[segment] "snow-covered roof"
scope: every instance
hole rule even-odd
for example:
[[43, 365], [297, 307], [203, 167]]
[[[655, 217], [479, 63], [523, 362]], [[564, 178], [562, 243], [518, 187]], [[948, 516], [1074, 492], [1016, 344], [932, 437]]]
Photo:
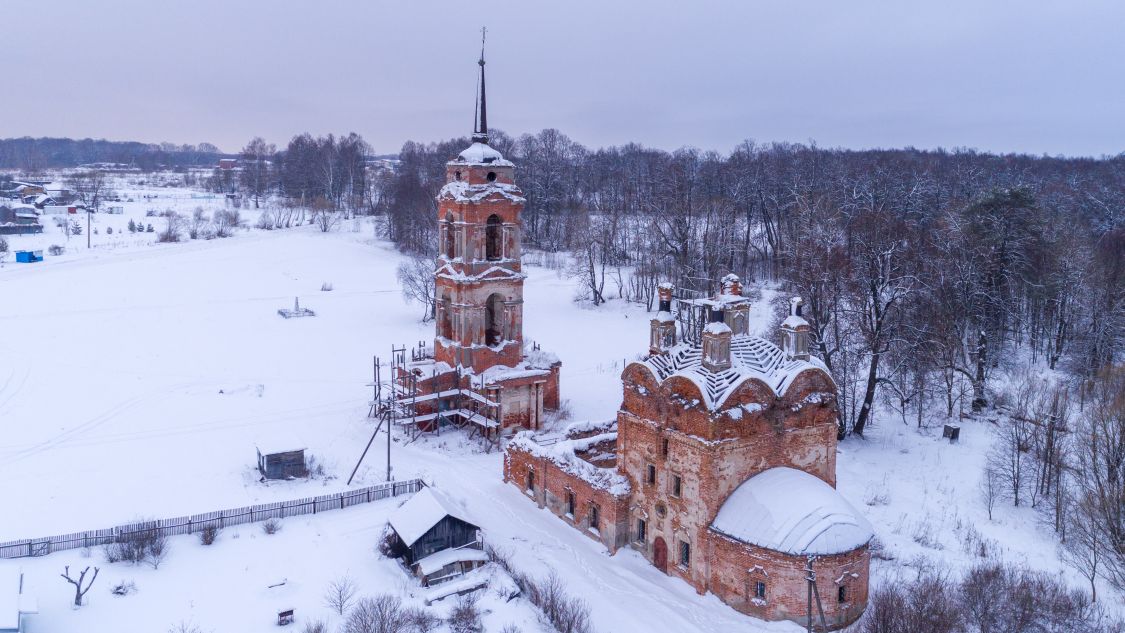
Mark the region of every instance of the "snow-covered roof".
[[826, 555], [848, 552], [868, 543], [874, 534], [871, 524], [831, 486], [813, 475], [788, 467], [776, 467], [765, 471], [745, 481], [726, 499], [711, 526], [716, 531], [742, 542], [794, 555], [819, 554]]
[[307, 446], [304, 442], [302, 438], [292, 433], [278, 430], [270, 430], [268, 434], [261, 437], [255, 442], [256, 449], [263, 455], [281, 453], [304, 450]]
[[412, 545], [435, 525], [448, 515], [473, 525], [466, 512], [447, 494], [431, 487], [425, 487], [414, 495], [395, 511], [389, 519], [390, 525], [408, 547]]
[[827, 373], [827, 369], [819, 359], [813, 358], [807, 361], [788, 358], [777, 346], [761, 338], [747, 335], [734, 335], [731, 339], [731, 368], [718, 372], [712, 372], [703, 366], [700, 344], [681, 343], [669, 349], [666, 353], [653, 355], [641, 362], [661, 382], [675, 376], [685, 377], [698, 385], [710, 410], [718, 410], [735, 390], [747, 380], [760, 379], [778, 395], [784, 394], [795, 377], [805, 369], [819, 369]]
[[522, 192], [515, 184], [493, 182], [481, 184], [469, 184], [468, 182], [455, 180], [443, 186], [438, 195], [438, 199], [449, 199], [461, 203], [475, 203], [483, 201], [493, 194], [497, 194], [512, 202], [522, 203], [527, 200], [522, 196]]
[[10, 566], [0, 569], [0, 631], [20, 631], [20, 614], [33, 614], [38, 612], [37, 602], [33, 597], [21, 592], [21, 573], [18, 567]]
[[[562, 437], [537, 435], [527, 431], [519, 433], [509, 441], [509, 447], [523, 450], [532, 455], [550, 460], [562, 470], [583, 480], [595, 488], [605, 490], [615, 496], [626, 496], [631, 489], [628, 479], [614, 468], [599, 467], [579, 457], [576, 452], [585, 451], [602, 442], [614, 441], [618, 438], [616, 420], [611, 420], [606, 422], [594, 424], [583, 422], [574, 423], [567, 428]], [[581, 433], [596, 433], [587, 437], [571, 439], [572, 436]]]
[[809, 327], [809, 323], [801, 316], [791, 314], [780, 324], [784, 327], [795, 329], [799, 327]]
[[447, 565], [457, 562], [488, 562], [488, 555], [483, 550], [467, 547], [442, 550], [434, 553], [420, 560], [415, 563], [423, 575], [429, 575], [438, 571]]
[[456, 162], [477, 165], [508, 166], [513, 166], [511, 162], [505, 160], [500, 152], [485, 143], [475, 142], [460, 153]]

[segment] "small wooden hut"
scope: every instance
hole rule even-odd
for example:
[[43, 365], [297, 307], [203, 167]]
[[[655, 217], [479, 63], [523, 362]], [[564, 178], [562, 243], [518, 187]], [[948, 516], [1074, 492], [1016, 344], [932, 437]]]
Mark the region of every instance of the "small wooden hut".
[[393, 549], [399, 553], [407, 566], [425, 586], [450, 580], [483, 565], [487, 560], [480, 534], [480, 528], [469, 520], [464, 510], [442, 491], [427, 486], [417, 493], [393, 513], [389, 521], [394, 534]]
[[305, 448], [298, 440], [290, 438], [286, 439], [272, 438], [257, 442], [257, 467], [265, 479], [286, 479], [308, 476], [305, 458]]

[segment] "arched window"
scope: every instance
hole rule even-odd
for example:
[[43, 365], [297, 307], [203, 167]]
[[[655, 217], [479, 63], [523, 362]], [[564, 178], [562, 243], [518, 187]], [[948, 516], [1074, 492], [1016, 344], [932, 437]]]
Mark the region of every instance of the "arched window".
[[497, 260], [502, 258], [502, 221], [497, 215], [493, 214], [488, 217], [486, 224], [486, 258], [489, 260]]
[[452, 213], [447, 212], [445, 219], [445, 234], [444, 236], [445, 242], [443, 246], [443, 251], [447, 259], [453, 259], [455, 256], [455, 231], [454, 218]]
[[496, 180], [497, 176], [495, 172], [489, 172], [487, 173], [486, 178], [488, 182], [493, 182]]
[[504, 314], [504, 301], [502, 296], [498, 294], [493, 294], [487, 299], [486, 306], [486, 320], [485, 341], [487, 346], [494, 346], [500, 343], [504, 338], [503, 326]]
[[448, 339], [453, 339], [452, 316], [452, 304], [449, 295], [443, 295], [440, 302], [439, 331], [439, 336]]

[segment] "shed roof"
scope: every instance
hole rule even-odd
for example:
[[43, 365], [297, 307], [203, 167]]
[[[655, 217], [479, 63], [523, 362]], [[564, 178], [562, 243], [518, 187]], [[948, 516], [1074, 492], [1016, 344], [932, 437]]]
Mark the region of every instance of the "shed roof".
[[430, 575], [440, 570], [447, 565], [457, 562], [487, 562], [489, 556], [483, 550], [465, 547], [442, 550], [425, 557], [415, 563], [423, 575]]
[[391, 526], [408, 547], [412, 546], [415, 542], [444, 518], [450, 516], [475, 526], [466, 513], [453, 499], [443, 492], [427, 486], [415, 494], [394, 512], [388, 520]]
[[255, 443], [256, 448], [262, 455], [266, 455], [291, 452], [305, 450], [307, 447], [302, 438], [292, 433], [281, 431], [271, 431], [269, 434], [259, 438]]
[[18, 567], [1, 567], [0, 572], [0, 631], [18, 631], [20, 627], [20, 613], [29, 614], [38, 613], [37, 602], [31, 597], [21, 593], [21, 573]]
[[874, 534], [871, 524], [831, 486], [810, 474], [788, 467], [776, 467], [765, 471], [745, 481], [725, 501], [711, 526], [716, 531], [745, 543], [795, 555], [845, 553], [868, 543]]

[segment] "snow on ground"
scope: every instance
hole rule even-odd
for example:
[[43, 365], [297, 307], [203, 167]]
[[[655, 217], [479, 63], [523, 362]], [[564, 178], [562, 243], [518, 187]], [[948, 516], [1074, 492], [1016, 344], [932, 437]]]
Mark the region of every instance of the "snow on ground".
[[[160, 245], [142, 235], [77, 250], [35, 265], [7, 264], [0, 268], [0, 487], [6, 510], [0, 523], [0, 541], [106, 527], [141, 517], [175, 516], [341, 490], [372, 429], [366, 417], [372, 355], [388, 356], [391, 345], [432, 339], [432, 325], [419, 323], [420, 308], [403, 303], [394, 272], [400, 257], [385, 243], [374, 240], [370, 224], [349, 223], [326, 235], [311, 227], [270, 232], [244, 230], [231, 239]], [[191, 537], [172, 538], [172, 553], [159, 570], [103, 563], [101, 552], [67, 551], [40, 558], [0, 562], [25, 569], [29, 591], [39, 595], [41, 615], [30, 617], [28, 631], [160, 631], [184, 620], [213, 631], [270, 631], [278, 602], [297, 608], [298, 618], [328, 617], [321, 600], [327, 583], [346, 571], [360, 582], [362, 593], [407, 593], [412, 584], [401, 569], [373, 552], [378, 533], [400, 499], [287, 521], [281, 533], [266, 537], [256, 525], [228, 530], [210, 550]], [[518, 490], [501, 482], [501, 455], [482, 453], [458, 432], [406, 446], [396, 441], [392, 459], [396, 479], [419, 476], [466, 501], [482, 524], [487, 541], [511, 553], [516, 566], [539, 577], [557, 570], [574, 594], [588, 602], [598, 631], [796, 631], [793, 625], [763, 623], [740, 615], [711, 596], [698, 596], [686, 583], [663, 575], [627, 547], [611, 558], [600, 545], [530, 504]], [[1056, 572], [1053, 537], [1027, 512], [1001, 509], [990, 523], [975, 488], [992, 427], [986, 421], [965, 423], [960, 445], [948, 445], [935, 430], [920, 432], [887, 418], [862, 439], [840, 445], [839, 490], [869, 518], [892, 561], [874, 564], [876, 582], [889, 578], [920, 555], [969, 566], [976, 557], [969, 529], [1000, 544], [1006, 558]], [[527, 266], [525, 334], [562, 359], [561, 389], [575, 420], [609, 420], [620, 404], [622, 363], [646, 351], [649, 313], [616, 301], [596, 309], [575, 306], [573, 282], [545, 268]], [[254, 466], [256, 440], [296, 436], [325, 467], [327, 476], [305, 481], [260, 484]], [[73, 611], [60, 572], [67, 565], [101, 564], [102, 572], [88, 607]], [[526, 631], [538, 630], [527, 602], [488, 598], [489, 631], [513, 622]], [[358, 475], [356, 485], [378, 484], [386, 471], [381, 436]], [[285, 321], [275, 314], [297, 296], [317, 317]], [[765, 328], [774, 291], [767, 288], [753, 310], [753, 327]], [[108, 594], [118, 580], [135, 580], [139, 592], [121, 599]], [[12, 236], [13, 250], [43, 236]], [[280, 591], [264, 587], [288, 578]]]

